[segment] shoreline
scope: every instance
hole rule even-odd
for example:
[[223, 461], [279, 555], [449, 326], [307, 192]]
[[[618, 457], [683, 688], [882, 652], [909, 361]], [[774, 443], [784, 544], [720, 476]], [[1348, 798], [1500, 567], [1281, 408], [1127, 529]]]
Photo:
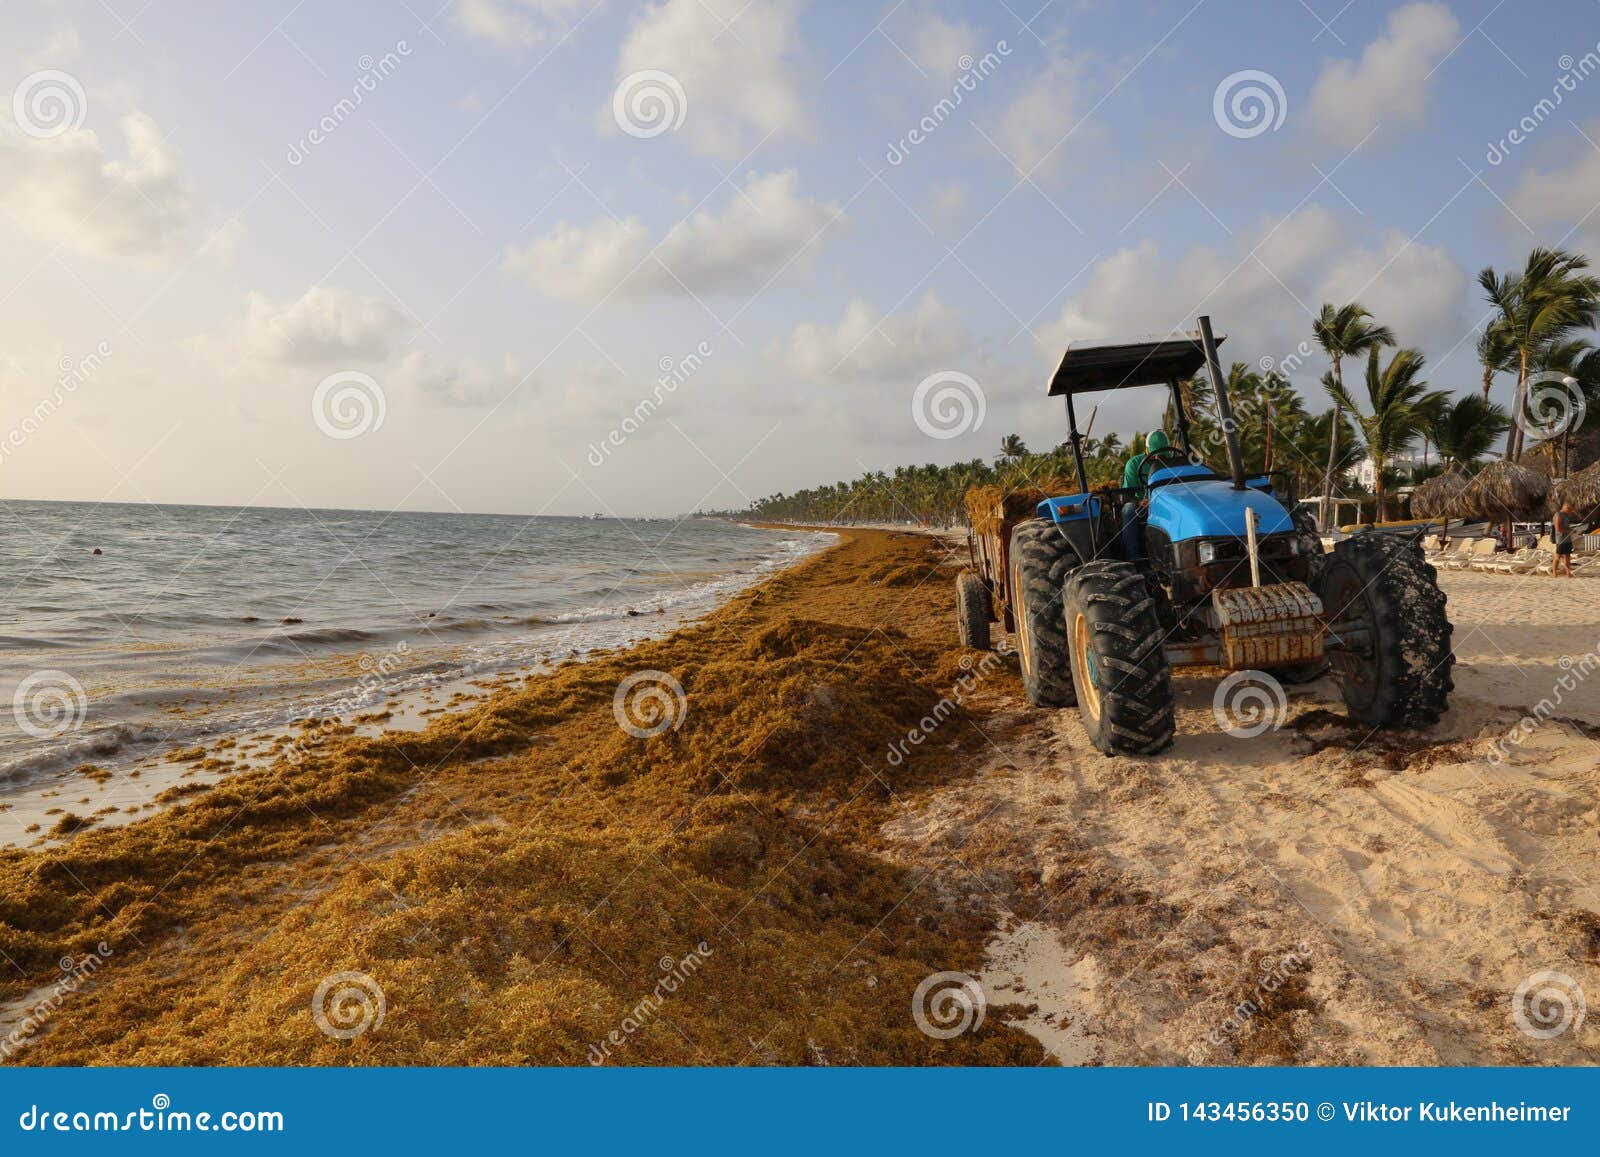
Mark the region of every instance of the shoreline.
[[[271, 762], [282, 750], [302, 748], [309, 727], [332, 736], [373, 736], [387, 730], [420, 730], [433, 716], [462, 711], [531, 676], [668, 635], [716, 611], [731, 598], [829, 547], [819, 540], [791, 552], [778, 551], [751, 570], [718, 576], [708, 601], [676, 605], [659, 615], [630, 608], [609, 614], [610, 633], [597, 643], [582, 643], [591, 618], [551, 621], [547, 646], [554, 662], [516, 662], [508, 668], [468, 656], [469, 644], [459, 644], [453, 658], [438, 648], [412, 656], [421, 665], [396, 669], [397, 683], [384, 684], [394, 652], [347, 651], [310, 656], [284, 669], [277, 683], [266, 679], [275, 669], [257, 669], [252, 687], [260, 704], [251, 714], [281, 716], [276, 720], [245, 721], [177, 712], [170, 720], [104, 725], [73, 737], [69, 752], [38, 768], [0, 768], [0, 847], [47, 848], [59, 839], [52, 829], [123, 826], [154, 814], [185, 794]], [[307, 698], [274, 697], [280, 684], [301, 686]], [[333, 711], [326, 708], [331, 687], [339, 695]], [[223, 700], [234, 706], [241, 697], [232, 691]], [[205, 689], [197, 684], [185, 689], [197, 695]]]

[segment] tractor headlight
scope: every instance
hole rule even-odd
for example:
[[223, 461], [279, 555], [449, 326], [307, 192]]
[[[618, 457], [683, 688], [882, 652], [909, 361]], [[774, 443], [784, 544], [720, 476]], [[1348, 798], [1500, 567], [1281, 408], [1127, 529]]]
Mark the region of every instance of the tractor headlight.
[[1197, 547], [1197, 554], [1198, 562], [1202, 565], [1207, 565], [1215, 560], [1217, 552], [1216, 544], [1211, 542], [1202, 542]]

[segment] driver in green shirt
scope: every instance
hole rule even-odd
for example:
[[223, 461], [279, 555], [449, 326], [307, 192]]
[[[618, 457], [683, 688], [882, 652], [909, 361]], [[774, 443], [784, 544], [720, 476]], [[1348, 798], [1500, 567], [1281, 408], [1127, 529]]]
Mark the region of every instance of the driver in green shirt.
[[[1146, 488], [1141, 477], [1141, 468], [1148, 456], [1169, 447], [1170, 443], [1163, 430], [1156, 429], [1147, 436], [1145, 453], [1132, 455], [1125, 466], [1122, 482], [1123, 489], [1137, 492], [1139, 499], [1143, 498]], [[1123, 505], [1121, 534], [1125, 557], [1129, 562], [1142, 556], [1142, 519], [1141, 501], [1129, 500]]]
[[1157, 429], [1149, 434], [1146, 441], [1146, 452], [1132, 455], [1126, 463], [1121, 484], [1126, 489], [1142, 489], [1140, 474], [1140, 469], [1146, 457], [1150, 454], [1169, 447], [1170, 443], [1163, 430]]

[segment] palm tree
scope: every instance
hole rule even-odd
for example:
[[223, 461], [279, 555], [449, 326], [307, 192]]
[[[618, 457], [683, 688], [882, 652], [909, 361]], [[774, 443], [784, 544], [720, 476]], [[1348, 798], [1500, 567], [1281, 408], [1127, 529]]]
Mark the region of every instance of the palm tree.
[[1520, 274], [1498, 274], [1491, 268], [1484, 268], [1477, 279], [1487, 298], [1499, 313], [1497, 324], [1503, 324], [1514, 355], [1517, 387], [1511, 412], [1517, 423], [1506, 440], [1505, 459], [1515, 461], [1521, 456], [1524, 439], [1521, 418], [1525, 411], [1528, 382], [1547, 350], [1568, 338], [1573, 332], [1593, 327], [1600, 312], [1600, 280], [1583, 272], [1589, 265], [1587, 258], [1561, 249], [1534, 248]]
[[1424, 364], [1424, 356], [1414, 349], [1399, 349], [1386, 367], [1380, 366], [1380, 349], [1375, 345], [1369, 345], [1364, 387], [1370, 412], [1364, 413], [1340, 381], [1333, 374], [1325, 375], [1323, 383], [1334, 403], [1336, 412], [1346, 409], [1361, 430], [1375, 468], [1376, 481], [1374, 490], [1379, 521], [1387, 518], [1385, 471], [1391, 460], [1428, 428], [1429, 418], [1438, 414], [1444, 392], [1429, 390], [1427, 382], [1419, 377]]
[[1007, 434], [1002, 439], [998, 461], [1017, 461], [1024, 457], [1028, 452], [1023, 441], [1018, 434]]
[[1346, 357], [1354, 357], [1364, 353], [1375, 354], [1380, 347], [1396, 345], [1394, 335], [1388, 327], [1372, 324], [1370, 312], [1355, 301], [1338, 307], [1326, 302], [1312, 324], [1313, 338], [1331, 360], [1333, 385], [1337, 388], [1328, 461], [1323, 481], [1323, 500], [1320, 521], [1326, 526], [1328, 514], [1328, 497], [1331, 493], [1337, 452], [1337, 440], [1341, 403], [1339, 395], [1343, 395], [1342, 360]]
[[1477, 344], [1477, 356], [1483, 368], [1482, 385], [1482, 396], [1486, 402], [1489, 398], [1493, 379], [1498, 373], [1515, 371], [1518, 364], [1517, 352], [1509, 329], [1502, 318], [1490, 323], [1479, 337]]
[[1429, 422], [1428, 430], [1446, 468], [1469, 474], [1480, 460], [1488, 455], [1499, 437], [1510, 428], [1510, 419], [1504, 408], [1477, 395], [1468, 395], [1443, 405], [1437, 415]]

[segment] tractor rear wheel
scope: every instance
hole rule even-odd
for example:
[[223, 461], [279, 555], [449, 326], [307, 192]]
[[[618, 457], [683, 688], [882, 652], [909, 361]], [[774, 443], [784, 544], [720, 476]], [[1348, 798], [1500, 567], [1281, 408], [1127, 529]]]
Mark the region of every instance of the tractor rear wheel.
[[1069, 670], [1068, 644], [1062, 609], [1063, 581], [1079, 560], [1059, 529], [1052, 522], [1036, 519], [1023, 522], [1013, 530], [1010, 543], [1009, 596], [1016, 627], [1017, 645], [1025, 693], [1031, 705], [1050, 708], [1071, 707], [1075, 701]]
[[1438, 588], [1436, 571], [1413, 545], [1383, 534], [1365, 533], [1337, 543], [1326, 563], [1318, 592], [1335, 635], [1351, 630], [1359, 637], [1335, 652], [1333, 664], [1350, 717], [1372, 727], [1406, 727], [1435, 725], [1446, 708], [1453, 685], [1452, 627], [1446, 613], [1446, 595]]
[[990, 597], [987, 589], [976, 573], [964, 569], [956, 578], [958, 637], [963, 647], [979, 650], [990, 650]]
[[1173, 689], [1164, 644], [1165, 633], [1144, 576], [1131, 564], [1115, 561], [1095, 561], [1076, 569], [1068, 579], [1063, 596], [1074, 683], [1084, 726], [1096, 748], [1106, 754], [1155, 755], [1171, 746], [1175, 734]]

